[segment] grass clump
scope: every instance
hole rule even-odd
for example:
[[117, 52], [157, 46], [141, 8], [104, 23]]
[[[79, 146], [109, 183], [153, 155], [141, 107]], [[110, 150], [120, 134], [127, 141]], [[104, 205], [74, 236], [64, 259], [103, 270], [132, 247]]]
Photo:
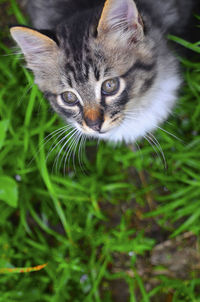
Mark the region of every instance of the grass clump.
[[[132, 302], [139, 301], [200, 301], [199, 256], [198, 244], [200, 227], [200, 167], [199, 163], [200, 145], [200, 67], [199, 58], [195, 60], [181, 59], [184, 69], [185, 83], [174, 116], [155, 135], [163, 150], [167, 162], [168, 170], [164, 168], [158, 146], [154, 147], [158, 153], [145, 141], [139, 142], [140, 149], [133, 150], [125, 146], [114, 147], [102, 142], [96, 149], [96, 142], [88, 142], [86, 150], [86, 174], [82, 171], [77, 158], [68, 163], [69, 170], [53, 169], [55, 159], [60, 149], [56, 147], [56, 136], [51, 139], [50, 133], [64, 126], [57, 116], [50, 112], [48, 104], [33, 83], [32, 77], [21, 65], [19, 56], [14, 56], [8, 45], [7, 32], [3, 34], [0, 46], [0, 163], [0, 268], [29, 268], [48, 263], [44, 269], [25, 273], [2, 273], [0, 283], [0, 301], [49, 301], [53, 302], [80, 301], [128, 301]], [[14, 0], [6, 5], [6, 12], [17, 19], [19, 23], [24, 23], [24, 19]], [[187, 264], [179, 264], [176, 271], [177, 256], [180, 251]], [[189, 43], [184, 45], [196, 51], [200, 46]], [[167, 248], [167, 253], [164, 261], [157, 256], [164, 255]], [[50, 147], [55, 150], [48, 156]]]

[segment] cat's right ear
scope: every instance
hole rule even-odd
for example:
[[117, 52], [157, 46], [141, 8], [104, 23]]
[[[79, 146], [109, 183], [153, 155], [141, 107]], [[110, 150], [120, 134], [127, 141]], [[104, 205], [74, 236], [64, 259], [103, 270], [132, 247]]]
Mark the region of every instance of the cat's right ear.
[[21, 49], [24, 55], [27, 62], [27, 66], [34, 71], [40, 70], [44, 66], [47, 68], [51, 68], [55, 63], [56, 58], [58, 55], [58, 47], [55, 41], [48, 37], [47, 35], [43, 34], [36, 30], [27, 27], [21, 26], [15, 26], [10, 28], [10, 32], [13, 38]]
[[97, 29], [97, 34], [98, 32], [99, 37], [105, 40], [108, 36], [108, 39], [120, 43], [120, 41], [125, 42], [135, 43], [142, 40], [144, 35], [142, 18], [139, 13], [135, 3], [133, 0], [106, 0], [99, 22]]

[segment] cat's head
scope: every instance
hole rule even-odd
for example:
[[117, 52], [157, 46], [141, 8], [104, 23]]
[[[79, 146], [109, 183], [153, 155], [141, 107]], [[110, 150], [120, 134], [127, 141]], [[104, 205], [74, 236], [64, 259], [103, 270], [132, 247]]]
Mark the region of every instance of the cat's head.
[[101, 138], [112, 138], [117, 130], [123, 126], [123, 122], [134, 113], [136, 118], [139, 110], [149, 106], [148, 102], [154, 102], [148, 97], [141, 101], [143, 96], [147, 94], [157, 75], [157, 63], [156, 48], [152, 39], [145, 31], [143, 20], [133, 0], [107, 0], [103, 8], [98, 8], [92, 12], [88, 10], [76, 14], [58, 26], [52, 36], [44, 31], [39, 31], [25, 27], [18, 26], [11, 28], [11, 34], [23, 51], [28, 66], [34, 73], [36, 82], [40, 88], [46, 95], [55, 111], [82, 132], [90, 136]]

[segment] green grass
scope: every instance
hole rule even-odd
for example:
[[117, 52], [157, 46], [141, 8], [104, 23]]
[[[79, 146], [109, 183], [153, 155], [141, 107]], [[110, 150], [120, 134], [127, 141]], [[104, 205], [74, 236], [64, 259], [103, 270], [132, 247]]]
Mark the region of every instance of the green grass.
[[[171, 238], [178, 238], [187, 232], [195, 233], [195, 245], [197, 254], [200, 231], [200, 76], [200, 63], [199, 56], [191, 61], [181, 58], [184, 69], [185, 83], [173, 116], [155, 134], [164, 152], [168, 167], [166, 170], [158, 148], [158, 156], [152, 147], [145, 141], [138, 142], [140, 148], [133, 151], [127, 146], [114, 147], [104, 143], [96, 147], [96, 142], [88, 142], [84, 159], [86, 173], [82, 171], [77, 157], [69, 163], [69, 170], [63, 170], [62, 154], [58, 163], [62, 165], [62, 169], [56, 169], [55, 160], [60, 149], [58, 145], [48, 157], [49, 149], [55, 146], [55, 137], [44, 142], [45, 137], [59, 128], [64, 126], [61, 120], [49, 110], [49, 106], [33, 82], [32, 76], [25, 70], [19, 57], [12, 55], [12, 51], [5, 42], [0, 42], [0, 208], [0, 268], [32, 267], [46, 263], [47, 267], [40, 271], [21, 274], [13, 273], [1, 274], [0, 283], [0, 302], [23, 301], [57, 302], [76, 301], [94, 302], [127, 301], [115, 297], [123, 290], [129, 302], [166, 301], [200, 301], [200, 288], [199, 269], [192, 268], [184, 279], [163, 274], [153, 274], [160, 268], [150, 263], [150, 256], [154, 247], [159, 243]], [[14, 15], [19, 23], [26, 23], [14, 0], [8, 2], [8, 15]], [[194, 51], [194, 55], [199, 53], [199, 44], [192, 44], [173, 37], [170, 38]], [[149, 279], [140, 269], [140, 262], [151, 270]], [[2, 41], [7, 37], [8, 31], [1, 33]], [[147, 290], [150, 280], [154, 280], [154, 286]]]

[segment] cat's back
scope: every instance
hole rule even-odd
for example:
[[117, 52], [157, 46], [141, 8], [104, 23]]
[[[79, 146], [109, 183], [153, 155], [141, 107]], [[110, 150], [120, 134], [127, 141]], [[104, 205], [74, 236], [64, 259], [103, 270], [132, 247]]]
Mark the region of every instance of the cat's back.
[[68, 19], [76, 13], [88, 9], [94, 9], [95, 7], [102, 6], [103, 8], [104, 0], [29, 0], [27, 5], [27, 9], [33, 26], [39, 29], [55, 29], [56, 26], [63, 21]]
[[191, 13], [194, 7], [195, 0], [135, 0], [138, 7], [144, 14], [150, 17], [153, 25], [159, 28], [164, 32], [169, 31], [178, 34], [184, 31], [191, 17]]
[[[151, 20], [151, 24], [164, 32], [171, 32], [177, 34], [181, 33], [189, 22], [189, 20], [193, 6], [194, 0], [134, 0], [137, 6], [141, 15], [145, 16]], [[104, 0], [28, 0], [28, 12], [30, 16], [31, 20], [33, 26], [39, 29], [55, 29], [56, 25], [68, 19], [76, 13], [82, 11], [86, 9], [91, 9], [91, 11], [97, 7], [101, 10], [103, 6], [106, 1]]]

